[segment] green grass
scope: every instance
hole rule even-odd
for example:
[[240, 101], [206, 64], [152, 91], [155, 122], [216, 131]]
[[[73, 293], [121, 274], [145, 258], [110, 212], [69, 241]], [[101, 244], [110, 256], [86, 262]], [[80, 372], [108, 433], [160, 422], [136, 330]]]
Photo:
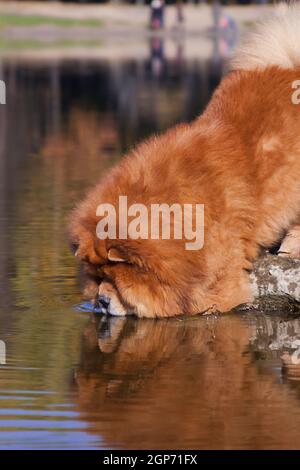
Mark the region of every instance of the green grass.
[[70, 48], [78, 46], [87, 47], [87, 46], [94, 47], [98, 47], [102, 46], [102, 41], [98, 40], [85, 40], [87, 41], [79, 40], [60, 40], [48, 42], [45, 42], [37, 40], [6, 40], [0, 38], [0, 51], [6, 51], [13, 50], [11, 51], [22, 50], [36, 50], [56, 48]]
[[19, 15], [5, 14], [0, 16], [0, 28], [4, 28], [10, 26], [29, 26], [48, 25], [52, 25], [64, 27], [80, 26], [91, 27], [99, 27], [103, 24], [100, 20], [91, 18], [83, 19], [78, 19], [60, 18], [43, 16], [35, 15]]

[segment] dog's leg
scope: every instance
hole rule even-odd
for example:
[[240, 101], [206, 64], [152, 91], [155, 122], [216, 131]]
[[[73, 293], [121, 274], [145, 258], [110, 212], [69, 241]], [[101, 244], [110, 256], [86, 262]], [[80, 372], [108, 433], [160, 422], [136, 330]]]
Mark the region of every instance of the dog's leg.
[[300, 259], [300, 225], [294, 225], [288, 232], [282, 242], [280, 247], [278, 251], [278, 255], [297, 259]]

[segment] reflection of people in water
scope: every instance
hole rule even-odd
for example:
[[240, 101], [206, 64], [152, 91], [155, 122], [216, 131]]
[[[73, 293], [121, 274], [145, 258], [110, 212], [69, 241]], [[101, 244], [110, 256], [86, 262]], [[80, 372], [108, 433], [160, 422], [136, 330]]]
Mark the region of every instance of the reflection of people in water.
[[213, 44], [213, 51], [212, 60], [210, 65], [211, 71], [210, 75], [213, 77], [213, 86], [215, 87], [219, 84], [220, 78], [223, 74], [224, 58], [229, 56], [238, 39], [238, 28], [234, 20], [228, 15], [222, 13], [222, 9], [219, 0], [214, 0], [212, 4], [213, 28], [212, 32]]
[[163, 38], [159, 37], [155, 35], [150, 39], [151, 41], [151, 50], [150, 48], [151, 56], [151, 68], [152, 74], [156, 77], [158, 77], [162, 75], [165, 57], [164, 56], [164, 43]]
[[219, 47], [221, 53], [223, 57], [229, 54], [229, 53], [234, 47], [237, 41], [237, 26], [234, 20], [228, 15], [222, 15], [219, 20], [219, 24], [218, 26], [220, 30], [221, 35]]
[[141, 448], [153, 449], [184, 448], [194, 449], [237, 448], [251, 449], [268, 448], [299, 448], [300, 408], [299, 399], [288, 384], [280, 384], [276, 376], [258, 369], [249, 347], [253, 332], [247, 323], [236, 316], [198, 318], [183, 321], [173, 320], [149, 320], [141, 321], [131, 318], [94, 317], [84, 332], [81, 362], [74, 377], [78, 388], [76, 405], [84, 420], [89, 422], [89, 431], [99, 435], [105, 445], [116, 445], [120, 448], [134, 449]]
[[222, 57], [226, 57], [231, 51], [234, 47], [238, 39], [238, 28], [236, 23], [233, 18], [226, 14], [222, 13], [220, 2], [218, 0], [214, 0], [212, 5], [213, 27], [213, 31], [215, 43], [215, 51], [218, 55]]
[[151, 29], [155, 30], [164, 28], [164, 0], [152, 0], [151, 5], [151, 21], [150, 19]]
[[184, 20], [183, 7], [183, 1], [181, 0], [176, 0], [176, 11], [177, 21], [178, 25], [179, 25], [183, 24]]

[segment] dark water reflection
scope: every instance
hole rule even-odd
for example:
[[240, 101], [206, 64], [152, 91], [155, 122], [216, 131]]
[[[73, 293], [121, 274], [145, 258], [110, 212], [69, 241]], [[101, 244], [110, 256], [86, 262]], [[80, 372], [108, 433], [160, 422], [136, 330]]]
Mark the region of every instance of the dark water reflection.
[[71, 307], [80, 301], [80, 279], [65, 241], [64, 229], [66, 213], [93, 182], [118, 160], [126, 149], [142, 138], [182, 120], [190, 120], [203, 109], [220, 77], [219, 64], [211, 61], [185, 61], [180, 55], [172, 61], [161, 60], [159, 47], [148, 61], [105, 62], [74, 61], [45, 64], [6, 62], [1, 66], [7, 86], [7, 106], [0, 106], [0, 308], [0, 337], [7, 345], [7, 364], [0, 367], [0, 448], [300, 448], [300, 384], [297, 366], [281, 371], [281, 351], [290, 346], [291, 341], [300, 338], [300, 321], [282, 316], [271, 317], [247, 315], [163, 321], [139, 321], [132, 319], [101, 318], [76, 311]]

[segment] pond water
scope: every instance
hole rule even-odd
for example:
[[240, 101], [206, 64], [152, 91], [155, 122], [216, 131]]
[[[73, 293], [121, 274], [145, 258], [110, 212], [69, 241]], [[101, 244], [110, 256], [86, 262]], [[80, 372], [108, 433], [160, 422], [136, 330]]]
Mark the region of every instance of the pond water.
[[0, 449], [47, 449], [125, 449], [300, 448], [300, 373], [297, 366], [282, 370], [281, 353], [300, 337], [300, 320], [282, 313], [277, 315], [241, 314], [155, 321], [104, 317], [78, 311], [73, 307], [81, 301], [80, 274], [65, 240], [66, 214], [87, 189], [135, 143], [153, 132], [162, 130], [177, 122], [191, 120], [204, 108], [221, 75], [222, 63], [212, 60], [186, 60], [181, 55], [171, 60], [163, 59], [159, 52], [140, 61], [59, 60], [55, 61], [5, 60], [0, 67], [7, 86], [7, 104], [0, 107], [0, 339], [6, 347], [6, 364], [0, 365]]

